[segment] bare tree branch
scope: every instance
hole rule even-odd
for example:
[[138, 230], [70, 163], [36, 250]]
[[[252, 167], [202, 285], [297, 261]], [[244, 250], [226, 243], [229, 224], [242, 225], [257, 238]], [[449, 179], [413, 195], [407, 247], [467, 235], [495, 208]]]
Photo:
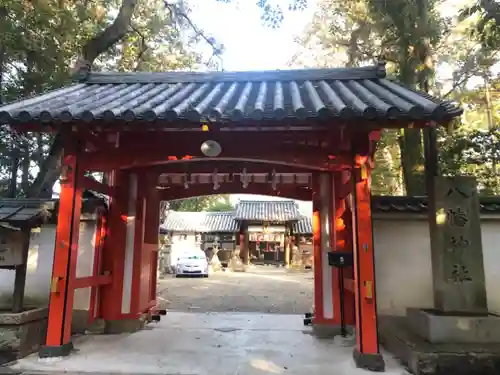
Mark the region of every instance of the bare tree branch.
[[174, 16], [180, 17], [186, 21], [190, 27], [195, 33], [195, 34], [203, 39], [212, 49], [212, 54], [208, 62], [209, 63], [212, 61], [213, 57], [218, 57], [222, 64], [222, 59], [220, 55], [222, 54], [222, 47], [218, 46], [214, 38], [206, 36], [203, 31], [196, 26], [187, 14], [174, 4], [170, 4], [167, 0], [164, 0], [164, 5], [167, 10]]
[[141, 40], [140, 45], [141, 43], [141, 45], [136, 58], [137, 60], [135, 66], [134, 71], [138, 71], [144, 55], [149, 48], [145, 37], [144, 34], [131, 23], [130, 28], [138, 35]]

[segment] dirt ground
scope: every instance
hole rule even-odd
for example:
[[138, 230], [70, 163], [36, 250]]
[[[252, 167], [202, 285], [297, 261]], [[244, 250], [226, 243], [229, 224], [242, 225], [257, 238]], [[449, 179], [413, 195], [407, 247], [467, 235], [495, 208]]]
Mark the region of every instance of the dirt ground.
[[313, 303], [313, 272], [303, 273], [288, 273], [285, 269], [263, 266], [251, 267], [246, 273], [232, 272], [220, 272], [210, 274], [209, 278], [178, 278], [168, 275], [159, 282], [158, 290], [159, 302], [170, 311], [193, 312], [250, 312], [292, 314], [303, 314], [310, 311]]

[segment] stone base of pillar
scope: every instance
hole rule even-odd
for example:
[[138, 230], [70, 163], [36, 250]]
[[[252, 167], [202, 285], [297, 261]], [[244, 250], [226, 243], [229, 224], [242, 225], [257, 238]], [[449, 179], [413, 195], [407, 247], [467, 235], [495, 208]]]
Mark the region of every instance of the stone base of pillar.
[[42, 346], [39, 351], [39, 358], [47, 358], [64, 357], [68, 356], [73, 352], [74, 348], [73, 344], [71, 341], [69, 342], [59, 346]]
[[402, 316], [379, 316], [379, 340], [385, 349], [401, 361], [404, 366], [408, 367], [409, 371], [414, 374], [437, 375], [469, 375], [473, 374], [490, 375], [498, 375], [500, 371], [500, 336], [498, 339], [499, 343], [430, 343], [415, 333], [406, 317]]
[[369, 354], [361, 353], [356, 349], [354, 349], [353, 354], [354, 361], [357, 367], [363, 369], [375, 372], [385, 372], [385, 363], [383, 357], [380, 353], [376, 354]]
[[454, 314], [450, 313], [442, 313], [436, 310], [428, 309], [408, 308], [407, 314], [408, 325], [413, 332], [431, 343], [475, 343], [482, 344], [493, 343], [500, 344], [500, 316], [484, 313], [473, 313], [469, 314], [459, 313]]
[[26, 356], [38, 350], [44, 343], [46, 338], [48, 310], [47, 308], [34, 308], [18, 313], [5, 312], [0, 314], [0, 365]]
[[105, 322], [105, 333], [110, 334], [129, 333], [133, 333], [138, 331], [144, 328], [147, 322], [147, 320], [143, 317], [133, 319], [129, 319], [107, 320]]

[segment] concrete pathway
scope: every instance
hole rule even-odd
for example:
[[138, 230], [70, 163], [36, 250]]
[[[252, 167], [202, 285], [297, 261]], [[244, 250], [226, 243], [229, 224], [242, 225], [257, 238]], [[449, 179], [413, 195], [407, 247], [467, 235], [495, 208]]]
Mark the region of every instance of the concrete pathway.
[[[162, 318], [161, 323], [149, 325], [145, 330], [132, 334], [84, 336], [74, 340], [77, 351], [69, 357], [41, 360], [35, 355], [25, 358], [12, 366], [12, 370], [43, 372], [54, 374], [65, 372], [73, 373], [116, 374], [212, 375], [268, 375], [275, 374], [298, 375], [367, 375], [372, 373], [355, 368], [352, 359], [352, 347], [343, 347], [333, 340], [319, 339], [311, 335], [309, 329], [303, 327], [301, 315], [288, 315], [248, 313], [177, 313], [173, 312]], [[392, 357], [386, 356], [387, 374], [396, 375], [407, 374]]]

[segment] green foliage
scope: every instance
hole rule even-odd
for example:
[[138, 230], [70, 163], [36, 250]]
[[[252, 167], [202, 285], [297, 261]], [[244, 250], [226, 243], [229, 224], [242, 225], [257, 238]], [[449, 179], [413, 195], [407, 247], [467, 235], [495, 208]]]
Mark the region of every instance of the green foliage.
[[[122, 2], [118, 0], [50, 0], [36, 1], [0, 0], [0, 103], [8, 102], [63, 86], [70, 82], [71, 69], [87, 42], [111, 25]], [[126, 36], [104, 53], [100, 55], [93, 66], [93, 70], [144, 71], [161, 71], [190, 68], [202, 61], [194, 47], [195, 39], [185, 37], [192, 31], [190, 25], [180, 20], [181, 16], [167, 11], [162, 0], [140, 0], [137, 6]], [[9, 193], [9, 182], [13, 176], [17, 181], [15, 195], [25, 195], [43, 161], [48, 157], [53, 136], [30, 133], [19, 136], [6, 127], [0, 127], [0, 197]], [[189, 12], [183, 6], [184, 16]]]
[[455, 175], [455, 174], [476, 176], [478, 182], [478, 186], [481, 194], [485, 195], [500, 194], [499, 177], [497, 171], [498, 165], [500, 161], [500, 129], [496, 128], [488, 130], [479, 129], [471, 130], [462, 127], [456, 130], [452, 137], [441, 137], [439, 146], [440, 152], [440, 162], [443, 175]]
[[465, 8], [461, 12], [459, 17], [463, 20], [472, 17], [478, 19], [474, 26], [470, 30], [470, 35], [475, 38], [481, 41], [483, 45], [489, 49], [496, 50], [500, 49], [500, 2], [497, 0], [477, 0], [473, 5]]
[[[500, 122], [500, 85], [498, 80], [493, 79], [492, 68], [498, 61], [498, 54], [491, 43], [477, 43], [479, 39], [471, 39], [469, 30], [493, 31], [498, 22], [500, 3], [495, 0], [479, 0], [471, 12], [481, 17], [463, 17], [459, 20], [445, 18], [439, 13], [440, 0], [355, 0], [344, 2], [320, 0], [317, 11], [298, 43], [302, 50], [293, 59], [293, 65], [330, 67], [340, 65], [351, 66], [360, 66], [372, 63], [381, 58], [388, 62], [388, 73], [406, 84], [430, 93], [460, 102], [465, 110], [460, 129], [454, 134], [442, 134], [440, 149], [443, 169], [446, 173], [461, 173], [477, 175], [484, 192], [496, 186], [496, 166], [492, 157], [482, 163], [469, 157], [465, 158], [462, 153], [473, 148], [470, 142], [477, 142], [476, 149], [491, 148], [491, 141], [472, 132], [494, 126]], [[425, 194], [423, 180], [423, 153], [421, 132], [416, 129], [406, 129], [401, 132], [387, 131], [383, 133], [375, 154], [375, 169], [372, 177], [373, 189], [376, 194], [399, 194], [418, 195]], [[436, 82], [435, 72], [437, 64], [448, 67], [453, 73], [450, 81]], [[471, 90], [467, 85], [470, 79], [479, 77], [486, 83]]]
[[234, 206], [230, 203], [229, 195], [221, 195], [223, 196], [218, 196], [218, 198], [216, 201], [212, 201], [211, 203], [206, 210], [206, 211], [213, 212], [225, 212], [234, 210]]
[[400, 150], [398, 146], [398, 140], [399, 136], [396, 130], [386, 130], [382, 132], [380, 141], [377, 144], [377, 149], [374, 156], [375, 168], [372, 174], [372, 186], [373, 194], [378, 195], [402, 195], [404, 191], [401, 169], [401, 159]]
[[[283, 2], [274, 0], [257, 0], [256, 4], [261, 10], [261, 20], [264, 26], [276, 29], [280, 27], [284, 19], [287, 12], [301, 11], [307, 8], [309, 1], [307, 0], [288, 0]], [[237, 3], [237, 0], [217, 0], [218, 2], [230, 4], [231, 3]]]
[[230, 203], [228, 195], [209, 195], [205, 196], [202, 196], [184, 199], [169, 201], [168, 204], [168, 209], [176, 211], [188, 212], [192, 212], [213, 211], [211, 212], [229, 211], [233, 209], [232, 205]]

